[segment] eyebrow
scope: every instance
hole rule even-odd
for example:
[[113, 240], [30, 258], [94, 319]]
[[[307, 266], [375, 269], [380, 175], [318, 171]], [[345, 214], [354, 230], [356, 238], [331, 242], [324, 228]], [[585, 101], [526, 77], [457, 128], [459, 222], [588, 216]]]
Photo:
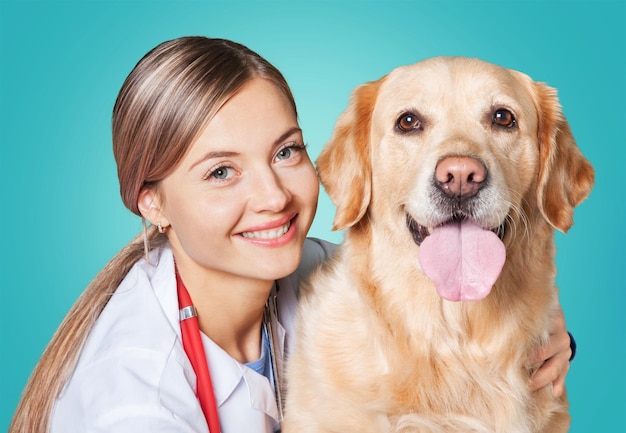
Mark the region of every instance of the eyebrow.
[[192, 170], [198, 165], [207, 160], [217, 158], [229, 157], [238, 156], [240, 152], [224, 151], [212, 151], [207, 153], [201, 158], [191, 165], [188, 171]]
[[283, 134], [276, 140], [275, 139], [274, 146], [280, 145], [282, 141], [283, 141], [292, 135], [296, 133], [300, 133], [302, 132], [301, 128], [300, 128], [296, 126], [291, 128]]
[[[190, 167], [188, 171], [190, 171], [195, 167], [201, 163], [210, 159], [228, 157], [232, 157], [240, 155], [240, 152], [228, 151], [210, 151], [197, 161]], [[279, 144], [290, 136], [296, 133], [301, 132], [301, 128], [297, 127], [292, 127], [284, 133], [273, 143], [273, 147], [278, 146]]]

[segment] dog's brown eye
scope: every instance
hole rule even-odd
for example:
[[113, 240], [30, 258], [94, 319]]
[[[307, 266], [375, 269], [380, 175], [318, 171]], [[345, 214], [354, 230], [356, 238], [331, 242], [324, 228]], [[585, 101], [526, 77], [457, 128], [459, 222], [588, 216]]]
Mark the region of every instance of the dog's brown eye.
[[493, 120], [494, 124], [502, 127], [509, 128], [516, 126], [516, 121], [515, 117], [512, 112], [506, 109], [497, 109], [493, 115]]
[[397, 121], [396, 126], [399, 130], [405, 132], [409, 132], [415, 130], [421, 129], [421, 122], [417, 115], [410, 113], [406, 113], [401, 115]]

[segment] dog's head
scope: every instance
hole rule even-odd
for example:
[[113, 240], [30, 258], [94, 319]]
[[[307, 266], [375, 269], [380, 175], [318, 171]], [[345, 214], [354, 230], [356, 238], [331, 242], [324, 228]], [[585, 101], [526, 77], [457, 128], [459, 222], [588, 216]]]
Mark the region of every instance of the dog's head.
[[554, 228], [566, 232], [573, 223], [573, 210], [589, 193], [593, 183], [593, 168], [579, 151], [560, 106], [555, 90], [520, 73], [474, 59], [441, 57], [399, 68], [377, 81], [362, 85], [354, 91], [349, 106], [339, 118], [332, 137], [316, 161], [322, 183], [337, 208], [333, 229], [343, 229], [353, 226], [372, 210], [370, 217], [408, 220], [418, 243], [435, 227], [454, 219], [471, 219], [481, 226], [497, 231], [505, 224], [509, 215], [520, 211], [523, 199], [530, 193], [534, 194], [538, 209]]
[[[426, 262], [437, 263], [450, 260], [450, 253], [454, 251], [457, 260], [466, 262], [466, 258], [483, 256], [483, 263], [500, 260], [499, 267], [474, 266], [470, 280], [491, 273], [485, 282], [467, 290], [451, 286], [442, 297], [453, 300], [481, 299], [488, 293], [504, 262], [504, 247], [495, 236], [512, 238], [514, 232], [528, 233], [528, 226], [537, 220], [544, 220], [555, 229], [565, 232], [573, 225], [573, 210], [589, 193], [593, 183], [593, 168], [579, 151], [560, 106], [555, 90], [520, 73], [474, 59], [460, 58], [434, 58], [412, 65], [398, 68], [379, 80], [358, 87], [353, 93], [349, 106], [339, 118], [333, 136], [316, 161], [322, 184], [337, 207], [334, 229], [348, 228], [362, 222], [382, 233], [390, 244], [402, 248], [413, 243], [420, 246], [420, 262], [425, 273], [436, 281], [424, 267]], [[482, 251], [457, 252], [478, 236]], [[447, 250], [430, 255], [430, 246], [437, 242], [437, 248], [449, 240], [457, 240]], [[438, 269], [441, 278], [450, 278], [450, 269]], [[502, 251], [489, 256], [494, 248]]]

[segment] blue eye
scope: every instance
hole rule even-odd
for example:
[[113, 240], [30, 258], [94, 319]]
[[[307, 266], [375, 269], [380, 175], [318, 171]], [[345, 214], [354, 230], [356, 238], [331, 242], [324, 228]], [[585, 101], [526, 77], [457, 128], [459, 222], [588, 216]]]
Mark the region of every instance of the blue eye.
[[278, 152], [277, 157], [279, 159], [288, 159], [292, 154], [292, 149], [289, 147], [287, 147], [282, 149]]
[[213, 178], [218, 180], [222, 180], [226, 179], [232, 175], [233, 169], [230, 167], [219, 167], [211, 171], [207, 177]]
[[276, 156], [276, 160], [286, 160], [294, 157], [299, 151], [305, 150], [305, 146], [300, 144], [292, 144], [284, 147], [277, 152]]

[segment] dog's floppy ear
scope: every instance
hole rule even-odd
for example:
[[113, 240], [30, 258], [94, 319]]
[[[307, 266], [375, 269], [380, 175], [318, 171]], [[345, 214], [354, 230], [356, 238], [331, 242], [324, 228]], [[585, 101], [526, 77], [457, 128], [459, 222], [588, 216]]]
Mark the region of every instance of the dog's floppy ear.
[[371, 193], [370, 145], [371, 120], [372, 113], [380, 85], [383, 79], [377, 81], [364, 84], [355, 89], [352, 94], [348, 108], [342, 113], [337, 122], [331, 138], [322, 151], [316, 162], [318, 172], [323, 185], [337, 209], [333, 225], [333, 230], [340, 230], [354, 225], [365, 215], [370, 201]]
[[568, 123], [563, 114], [558, 99], [556, 90], [542, 83], [534, 83], [536, 93], [538, 97], [539, 115], [539, 130], [540, 162], [539, 181], [537, 193], [539, 207], [545, 219], [555, 228], [565, 233], [573, 224], [573, 209], [589, 195], [594, 182], [594, 170], [590, 163], [581, 153], [576, 144]]

